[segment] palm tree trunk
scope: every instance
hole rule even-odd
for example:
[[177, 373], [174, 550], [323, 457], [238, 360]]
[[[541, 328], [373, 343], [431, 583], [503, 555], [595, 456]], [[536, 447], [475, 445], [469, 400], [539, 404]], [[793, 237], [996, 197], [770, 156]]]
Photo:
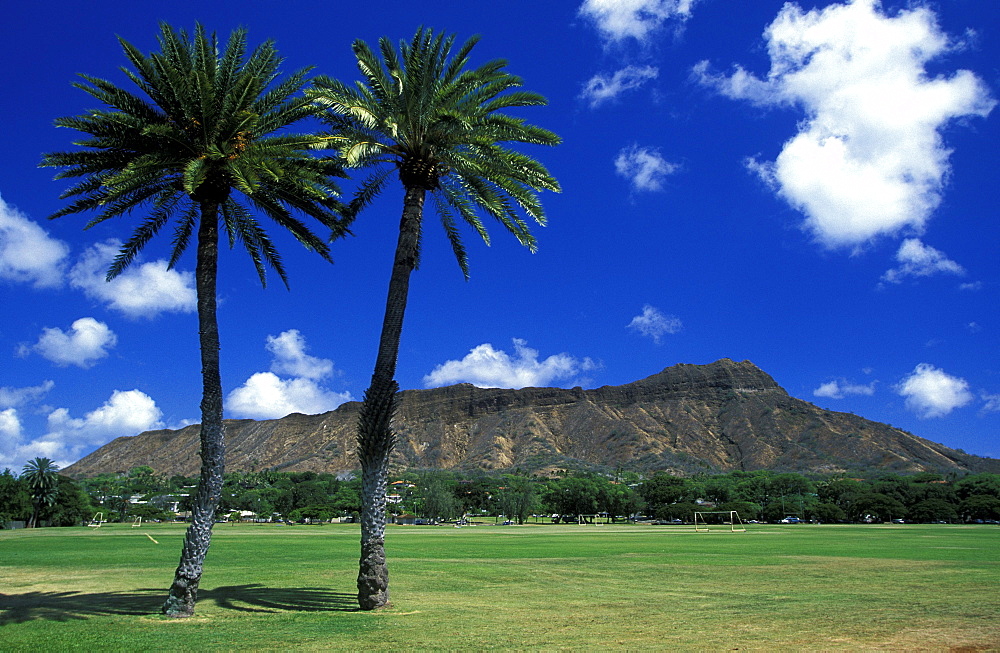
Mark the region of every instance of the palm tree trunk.
[[199, 483], [192, 508], [192, 521], [186, 533], [179, 565], [167, 599], [162, 609], [163, 614], [176, 617], [192, 616], [205, 557], [209, 548], [216, 510], [221, 497], [224, 468], [224, 440], [222, 390], [220, 368], [220, 343], [216, 311], [216, 292], [218, 240], [218, 203], [202, 202], [197, 249], [196, 284], [203, 385], [201, 408], [202, 418], [200, 435], [202, 464]]
[[398, 385], [394, 379], [404, 315], [407, 302], [410, 275], [416, 264], [425, 190], [418, 187], [406, 187], [398, 241], [387, 296], [385, 313], [374, 372], [360, 411], [358, 427], [358, 453], [362, 471], [361, 553], [357, 584], [359, 605], [364, 611], [382, 607], [389, 602], [388, 573], [384, 548], [384, 537], [386, 518], [385, 502], [389, 459], [396, 438], [391, 424], [396, 408]]

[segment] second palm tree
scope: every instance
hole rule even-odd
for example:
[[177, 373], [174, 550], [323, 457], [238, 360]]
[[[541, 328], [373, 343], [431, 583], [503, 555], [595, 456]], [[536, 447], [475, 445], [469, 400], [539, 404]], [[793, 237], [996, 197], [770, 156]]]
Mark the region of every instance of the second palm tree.
[[374, 372], [360, 412], [357, 440], [362, 474], [361, 554], [358, 580], [359, 606], [367, 610], [381, 607], [389, 601], [388, 572], [384, 548], [385, 502], [389, 459], [395, 440], [392, 422], [397, 405], [396, 365], [411, 272], [419, 265], [424, 199], [431, 192], [446, 234], [464, 275], [468, 278], [467, 256], [458, 231], [457, 218], [472, 227], [488, 244], [489, 236], [477, 213], [482, 211], [496, 219], [532, 252], [537, 244], [518, 208], [541, 225], [546, 219], [536, 191], [560, 189], [556, 180], [539, 162], [511, 148], [508, 143], [555, 145], [560, 141], [555, 134], [500, 111], [506, 108], [545, 105], [543, 96], [520, 90], [521, 79], [504, 71], [506, 61], [494, 60], [474, 69], [467, 69], [469, 53], [479, 39], [472, 38], [452, 53], [454, 38], [421, 27], [410, 42], [400, 42], [398, 53], [387, 38], [379, 40], [381, 59], [360, 39], [352, 47], [364, 80], [351, 87], [330, 78], [317, 78], [311, 96], [328, 111], [326, 118], [332, 128], [330, 138], [349, 166], [375, 168], [355, 196], [352, 209], [355, 213], [381, 192], [395, 171], [404, 189], [403, 207]]

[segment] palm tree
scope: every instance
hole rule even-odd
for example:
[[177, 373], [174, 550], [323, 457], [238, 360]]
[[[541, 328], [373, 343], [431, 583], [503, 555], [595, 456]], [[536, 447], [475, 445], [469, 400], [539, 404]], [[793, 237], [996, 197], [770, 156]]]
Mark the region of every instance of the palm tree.
[[43, 506], [50, 506], [54, 504], [57, 494], [59, 468], [51, 459], [36, 457], [24, 465], [22, 469], [21, 480], [26, 481], [31, 499], [33, 508], [28, 527], [33, 528], [38, 526], [40, 513]]
[[394, 379], [410, 275], [419, 263], [424, 198], [429, 191], [463, 273], [468, 279], [467, 256], [457, 228], [457, 218], [469, 225], [488, 243], [490, 238], [476, 211], [480, 210], [496, 219], [532, 252], [537, 244], [518, 208], [541, 225], [546, 220], [536, 190], [560, 190], [557, 182], [540, 163], [510, 147], [508, 143], [558, 144], [558, 136], [500, 111], [509, 108], [543, 105], [547, 102], [539, 94], [518, 90], [522, 80], [504, 71], [507, 62], [497, 59], [474, 69], [466, 69], [470, 52], [479, 38], [471, 38], [451, 56], [455, 39], [420, 27], [410, 43], [400, 42], [398, 54], [388, 39], [380, 39], [381, 60], [364, 41], [356, 40], [352, 47], [364, 80], [351, 87], [330, 78], [318, 77], [309, 93], [327, 112], [326, 119], [331, 126], [331, 146], [337, 148], [349, 166], [376, 168], [360, 187], [351, 205], [355, 211], [372, 201], [396, 171], [404, 190], [403, 209], [374, 372], [361, 409], [357, 436], [362, 475], [362, 535], [358, 590], [361, 609], [374, 609], [388, 603], [388, 576], [384, 551], [385, 495], [389, 457], [395, 438], [391, 423], [396, 407], [397, 384]]
[[197, 26], [193, 38], [162, 23], [158, 40], [162, 52], [145, 55], [125, 40], [119, 39], [133, 70], [121, 69], [143, 94], [132, 93], [104, 80], [88, 76], [75, 85], [104, 103], [108, 109], [93, 109], [80, 116], [59, 119], [55, 124], [85, 132], [89, 137], [74, 143], [82, 149], [45, 155], [42, 165], [64, 168], [55, 178], [83, 177], [61, 197], [77, 199], [52, 217], [93, 210], [99, 212], [86, 227], [147, 207], [146, 217], [122, 248], [108, 271], [108, 281], [122, 272], [152, 237], [175, 217], [170, 265], [175, 265], [195, 234], [197, 307], [202, 367], [201, 475], [179, 565], [163, 611], [171, 616], [191, 616], [223, 483], [224, 439], [216, 296], [219, 230], [224, 229], [231, 246], [240, 241], [256, 267], [261, 283], [265, 285], [265, 267], [269, 265], [288, 286], [285, 270], [276, 248], [252, 210], [260, 212], [329, 261], [328, 241], [314, 234], [293, 212], [317, 219], [336, 238], [347, 233], [333, 176], [344, 176], [334, 157], [318, 158], [309, 152], [324, 140], [318, 136], [288, 133], [287, 127], [316, 113], [316, 109], [301, 93], [308, 70], [299, 71], [276, 83], [280, 61], [272, 42], [265, 42], [246, 56], [246, 31], [234, 31], [220, 57], [216, 36]]

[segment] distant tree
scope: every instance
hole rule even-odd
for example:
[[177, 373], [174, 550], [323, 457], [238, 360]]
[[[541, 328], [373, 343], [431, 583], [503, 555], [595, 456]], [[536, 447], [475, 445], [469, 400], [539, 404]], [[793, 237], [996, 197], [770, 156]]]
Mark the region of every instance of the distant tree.
[[960, 480], [955, 483], [955, 488], [957, 495], [960, 499], [964, 499], [974, 496], [989, 496], [1000, 500], [1000, 474], [984, 474], [970, 475]]
[[653, 476], [644, 481], [638, 488], [639, 493], [646, 503], [648, 511], [659, 517], [660, 514], [669, 514], [669, 505], [681, 502], [691, 503], [698, 498], [692, 483], [688, 479], [664, 473], [660, 473]]
[[44, 517], [53, 526], [72, 526], [79, 525], [94, 514], [95, 510], [90, 497], [78, 483], [69, 477], [59, 475], [57, 481], [56, 497], [54, 502], [44, 513]]
[[961, 500], [958, 506], [958, 510], [965, 521], [986, 520], [1000, 520], [1000, 499], [990, 495], [973, 495]]
[[608, 481], [592, 475], [580, 474], [563, 478], [552, 480], [547, 483], [547, 490], [544, 496], [544, 503], [549, 511], [564, 517], [575, 517], [579, 515], [594, 515], [602, 510], [602, 492], [601, 481]]
[[523, 524], [539, 504], [539, 499], [536, 484], [532, 479], [524, 476], [511, 474], [504, 477], [502, 481], [503, 485], [499, 489], [497, 495], [497, 504], [500, 511], [509, 518], [515, 519], [518, 524]]
[[57, 496], [59, 468], [51, 459], [36, 457], [24, 465], [21, 476], [22, 481], [26, 483], [33, 507], [28, 528], [38, 527], [42, 509], [55, 503]]
[[703, 483], [703, 498], [717, 504], [721, 504], [732, 500], [734, 495], [734, 485], [733, 480], [729, 475], [719, 474], [705, 479]]
[[870, 484], [871, 491], [889, 496], [906, 505], [910, 505], [913, 501], [914, 485], [910, 479], [894, 474], [887, 474], [880, 477]]
[[861, 496], [867, 495], [871, 491], [863, 484], [855, 480], [839, 478], [817, 484], [817, 492], [819, 501], [835, 505], [845, 512], [848, 519], [853, 520], [855, 516], [855, 505]]
[[459, 504], [454, 494], [442, 479], [431, 479], [421, 490], [422, 500], [420, 514], [431, 519], [449, 519], [455, 517], [459, 509]]
[[907, 513], [906, 507], [899, 501], [886, 495], [872, 492], [868, 492], [858, 496], [852, 506], [852, 512], [848, 513], [849, 518], [855, 521], [862, 521], [867, 518], [877, 522], [883, 522], [906, 517]]
[[31, 498], [24, 482], [17, 478], [8, 467], [0, 475], [0, 530], [7, 522], [15, 520], [26, 520], [30, 518], [32, 507]]
[[907, 519], [910, 521], [928, 523], [926, 522], [945, 521], [950, 522], [955, 521], [958, 517], [958, 512], [956, 506], [949, 502], [939, 498], [930, 498], [919, 502], [911, 506], [907, 511]]
[[349, 514], [360, 513], [361, 505], [358, 482], [341, 482], [332, 498], [332, 504], [334, 508], [340, 512]]
[[477, 512], [483, 510], [489, 510], [491, 498], [497, 491], [497, 484], [495, 479], [485, 476], [478, 476], [471, 479], [464, 479], [459, 481], [456, 486], [455, 493], [463, 513]]
[[758, 505], [750, 502], [742, 501], [729, 501], [717, 505], [716, 509], [720, 511], [736, 511], [742, 520], [759, 519], [762, 508]]
[[119, 41], [134, 70], [122, 70], [143, 94], [135, 94], [102, 79], [86, 76], [76, 85], [109, 107], [57, 120], [56, 124], [86, 133], [77, 150], [46, 154], [42, 165], [63, 168], [56, 178], [83, 178], [61, 196], [77, 199], [51, 217], [96, 210], [88, 227], [148, 206], [146, 217], [120, 251], [107, 274], [109, 281], [121, 273], [171, 218], [177, 217], [169, 266], [175, 265], [194, 237], [196, 244], [196, 288], [203, 388], [201, 410], [201, 474], [181, 557], [163, 612], [178, 617], [192, 615], [223, 482], [224, 447], [216, 288], [220, 225], [232, 245], [239, 241], [250, 255], [262, 285], [269, 265], [287, 285], [286, 273], [275, 245], [252, 211], [259, 211], [329, 261], [327, 238], [315, 235], [293, 212], [316, 219], [338, 237], [346, 232], [332, 178], [343, 174], [336, 159], [315, 157], [311, 151], [327, 142], [318, 136], [289, 133], [286, 128], [315, 114], [317, 108], [303, 97], [294, 97], [305, 84], [307, 71], [300, 71], [275, 85], [281, 60], [271, 42], [266, 42], [246, 56], [246, 31], [236, 29], [222, 53], [217, 38], [197, 24], [193, 38], [161, 22], [159, 40], [161, 52], [145, 55], [123, 39]]
[[824, 523], [835, 523], [842, 522], [847, 520], [847, 513], [836, 504], [825, 502], [821, 502], [813, 507], [811, 516], [818, 521]]
[[607, 496], [605, 508], [614, 522], [619, 516], [629, 519], [646, 508], [646, 503], [639, 494], [623, 482], [613, 482], [606, 488]]
[[308, 519], [310, 522], [329, 522], [335, 515], [336, 510], [329, 506], [321, 505], [312, 505], [294, 509], [288, 516], [288, 519], [294, 522], [302, 522]]
[[357, 440], [362, 477], [361, 552], [358, 581], [360, 607], [369, 611], [388, 602], [388, 570], [384, 550], [385, 506], [389, 457], [395, 441], [392, 421], [396, 410], [398, 385], [394, 378], [411, 273], [419, 265], [425, 195], [432, 195], [461, 270], [468, 277], [467, 255], [459, 234], [456, 215], [488, 242], [488, 236], [477, 209], [493, 217], [532, 251], [536, 241], [518, 210], [544, 224], [544, 211], [535, 191], [560, 189], [557, 182], [540, 163], [507, 144], [557, 144], [558, 136], [501, 112], [505, 109], [546, 104], [543, 96], [519, 90], [521, 79], [504, 71], [505, 61], [493, 61], [473, 70], [466, 68], [476, 37], [466, 42], [451, 56], [455, 38], [420, 28], [410, 42], [400, 42], [398, 53], [388, 38], [379, 39], [381, 58], [363, 41], [355, 40], [352, 47], [364, 81], [351, 86], [329, 78], [317, 78], [313, 98], [328, 109], [332, 143], [351, 166], [375, 167], [375, 173], [364, 182], [353, 203], [358, 209], [380, 193], [391, 176], [397, 175], [404, 189], [403, 209], [374, 371], [360, 411]]
[[150, 503], [138, 504], [131, 506], [130, 512], [129, 516], [133, 519], [137, 517], [141, 517], [143, 521], [147, 521], [156, 520], [165, 521], [173, 518], [174, 514]]

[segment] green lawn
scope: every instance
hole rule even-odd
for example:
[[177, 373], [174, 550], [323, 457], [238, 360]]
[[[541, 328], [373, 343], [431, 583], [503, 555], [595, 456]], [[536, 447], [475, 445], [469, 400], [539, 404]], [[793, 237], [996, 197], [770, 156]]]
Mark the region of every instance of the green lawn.
[[127, 524], [88, 528], [0, 531], [0, 651], [90, 649], [94, 650], [483, 649], [791, 649], [808, 650], [1000, 648], [1000, 529], [995, 526], [899, 525], [871, 526], [751, 525], [748, 533], [712, 532], [696, 534], [690, 526], [556, 526], [390, 527], [387, 536], [392, 598], [391, 608], [371, 613], [357, 612], [354, 597], [359, 533], [356, 526], [217, 525], [195, 616], [183, 621], [157, 615], [180, 554], [184, 526], [152, 524], [133, 529]]

